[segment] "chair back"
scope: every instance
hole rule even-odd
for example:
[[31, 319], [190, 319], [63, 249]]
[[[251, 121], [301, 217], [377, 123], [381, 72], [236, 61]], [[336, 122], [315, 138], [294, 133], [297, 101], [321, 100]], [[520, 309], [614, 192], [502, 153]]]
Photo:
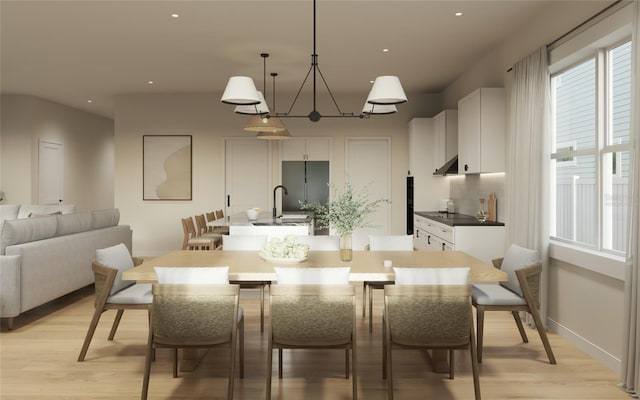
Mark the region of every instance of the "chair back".
[[[207, 212], [205, 215], [207, 224], [208, 223], [210, 223], [216, 220], [215, 211], [210, 211], [212, 212]], [[213, 232], [213, 226], [207, 226], [207, 232]]]
[[540, 308], [540, 285], [542, 268], [542, 264], [539, 262], [531, 266], [524, 268], [515, 271], [522, 293], [530, 307]]
[[223, 250], [236, 250], [257, 251], [261, 250], [265, 243], [266, 243], [267, 237], [266, 235], [222, 235]]
[[302, 243], [309, 245], [309, 251], [340, 251], [340, 237], [333, 235], [296, 235], [297, 242]]
[[219, 219], [224, 218], [224, 213], [222, 209], [218, 209], [220, 210], [216, 210], [215, 213], [216, 219]]
[[355, 287], [351, 285], [281, 285], [271, 285], [270, 293], [272, 338], [274, 342], [295, 346], [329, 346], [350, 343], [354, 334], [355, 316]]
[[207, 227], [206, 223], [205, 216], [204, 214], [197, 214], [199, 215], [195, 215], [196, 224], [197, 230], [196, 229], [197, 235], [201, 235], [207, 232]]
[[134, 262], [128, 248], [122, 243], [110, 247], [96, 250], [95, 255], [95, 261], [103, 266], [112, 268], [116, 270], [116, 274], [110, 285], [110, 295], [111, 295], [135, 283], [131, 281], [122, 281], [122, 272], [134, 267]]
[[458, 346], [464, 346], [469, 344], [472, 325], [471, 285], [385, 285], [385, 314], [386, 331], [390, 338], [391, 342], [409, 346], [447, 347]]
[[193, 238], [197, 236], [197, 233], [194, 222], [192, 217], [188, 217], [184, 219], [184, 221], [189, 237], [189, 239]]
[[183, 230], [183, 239], [182, 250], [184, 250], [188, 249], [188, 242], [191, 237], [191, 236], [188, 225], [188, 221], [186, 221], [190, 218], [182, 218], [181, 221], [182, 226]]
[[95, 295], [94, 306], [98, 308], [104, 306], [112, 288], [117, 273], [116, 269], [108, 267], [94, 261], [92, 263], [92, 269], [94, 273], [95, 285]]
[[410, 251], [414, 250], [413, 241], [413, 235], [369, 235], [369, 249], [372, 251]]
[[160, 344], [193, 346], [217, 344], [232, 341], [235, 337], [236, 333], [239, 303], [239, 285], [211, 285], [153, 284], [152, 289], [153, 296], [152, 317], [153, 341]]

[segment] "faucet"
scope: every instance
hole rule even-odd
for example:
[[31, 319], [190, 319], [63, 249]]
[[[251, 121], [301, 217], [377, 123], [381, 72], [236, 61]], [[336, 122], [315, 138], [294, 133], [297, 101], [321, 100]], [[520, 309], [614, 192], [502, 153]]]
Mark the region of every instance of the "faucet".
[[282, 188], [282, 191], [283, 189], [285, 195], [288, 195], [288, 191], [286, 187], [283, 185], [277, 185], [273, 190], [273, 217], [275, 221], [277, 213], [276, 208], [276, 191], [278, 188]]

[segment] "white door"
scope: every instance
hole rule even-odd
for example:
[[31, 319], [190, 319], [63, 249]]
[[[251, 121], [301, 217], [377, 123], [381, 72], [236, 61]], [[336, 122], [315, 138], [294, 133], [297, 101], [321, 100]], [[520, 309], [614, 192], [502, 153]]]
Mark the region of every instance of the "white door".
[[64, 144], [41, 140], [39, 141], [38, 164], [38, 204], [60, 204], [64, 201], [63, 192], [64, 162]]
[[[346, 138], [345, 162], [347, 177], [357, 190], [367, 185], [370, 199], [377, 199], [381, 198], [391, 200], [391, 144], [389, 138]], [[390, 234], [391, 220], [391, 209], [390, 204], [386, 203], [381, 205], [375, 213], [369, 219], [378, 228], [366, 228], [357, 230], [353, 235], [353, 250], [362, 250], [368, 242], [368, 234], [384, 235]]]
[[244, 212], [249, 208], [259, 207], [264, 211], [270, 211], [269, 197], [271, 193], [270, 175], [271, 167], [269, 145], [269, 141], [252, 138], [243, 139], [225, 139], [225, 177], [226, 197], [225, 202], [226, 210], [225, 215], [229, 216], [240, 212]]

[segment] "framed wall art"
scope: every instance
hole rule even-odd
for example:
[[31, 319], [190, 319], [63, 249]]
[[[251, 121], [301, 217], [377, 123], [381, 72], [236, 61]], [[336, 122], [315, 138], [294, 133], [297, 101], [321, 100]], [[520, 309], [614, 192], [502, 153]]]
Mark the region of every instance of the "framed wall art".
[[192, 135], [143, 135], [143, 200], [192, 200]]

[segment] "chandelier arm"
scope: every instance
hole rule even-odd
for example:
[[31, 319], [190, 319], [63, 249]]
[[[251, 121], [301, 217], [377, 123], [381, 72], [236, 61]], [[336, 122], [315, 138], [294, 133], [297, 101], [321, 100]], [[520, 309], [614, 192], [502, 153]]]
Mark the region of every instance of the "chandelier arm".
[[[316, 66], [317, 71], [322, 79], [323, 82], [335, 106], [339, 114], [343, 115], [347, 113], [343, 113], [339, 107], [337, 102], [322, 73], [320, 70], [319, 66]], [[314, 92], [314, 103], [315, 101], [315, 90]], [[314, 110], [315, 108], [315, 103], [314, 105]]]
[[[299, 88], [297, 93], [289, 109], [286, 113], [282, 114], [281, 113], [282, 116], [286, 116], [290, 114], [307, 80], [310, 74], [313, 69], [313, 64], [308, 71], [302, 83]], [[281, 114], [276, 113], [276, 115], [280, 115]]]

